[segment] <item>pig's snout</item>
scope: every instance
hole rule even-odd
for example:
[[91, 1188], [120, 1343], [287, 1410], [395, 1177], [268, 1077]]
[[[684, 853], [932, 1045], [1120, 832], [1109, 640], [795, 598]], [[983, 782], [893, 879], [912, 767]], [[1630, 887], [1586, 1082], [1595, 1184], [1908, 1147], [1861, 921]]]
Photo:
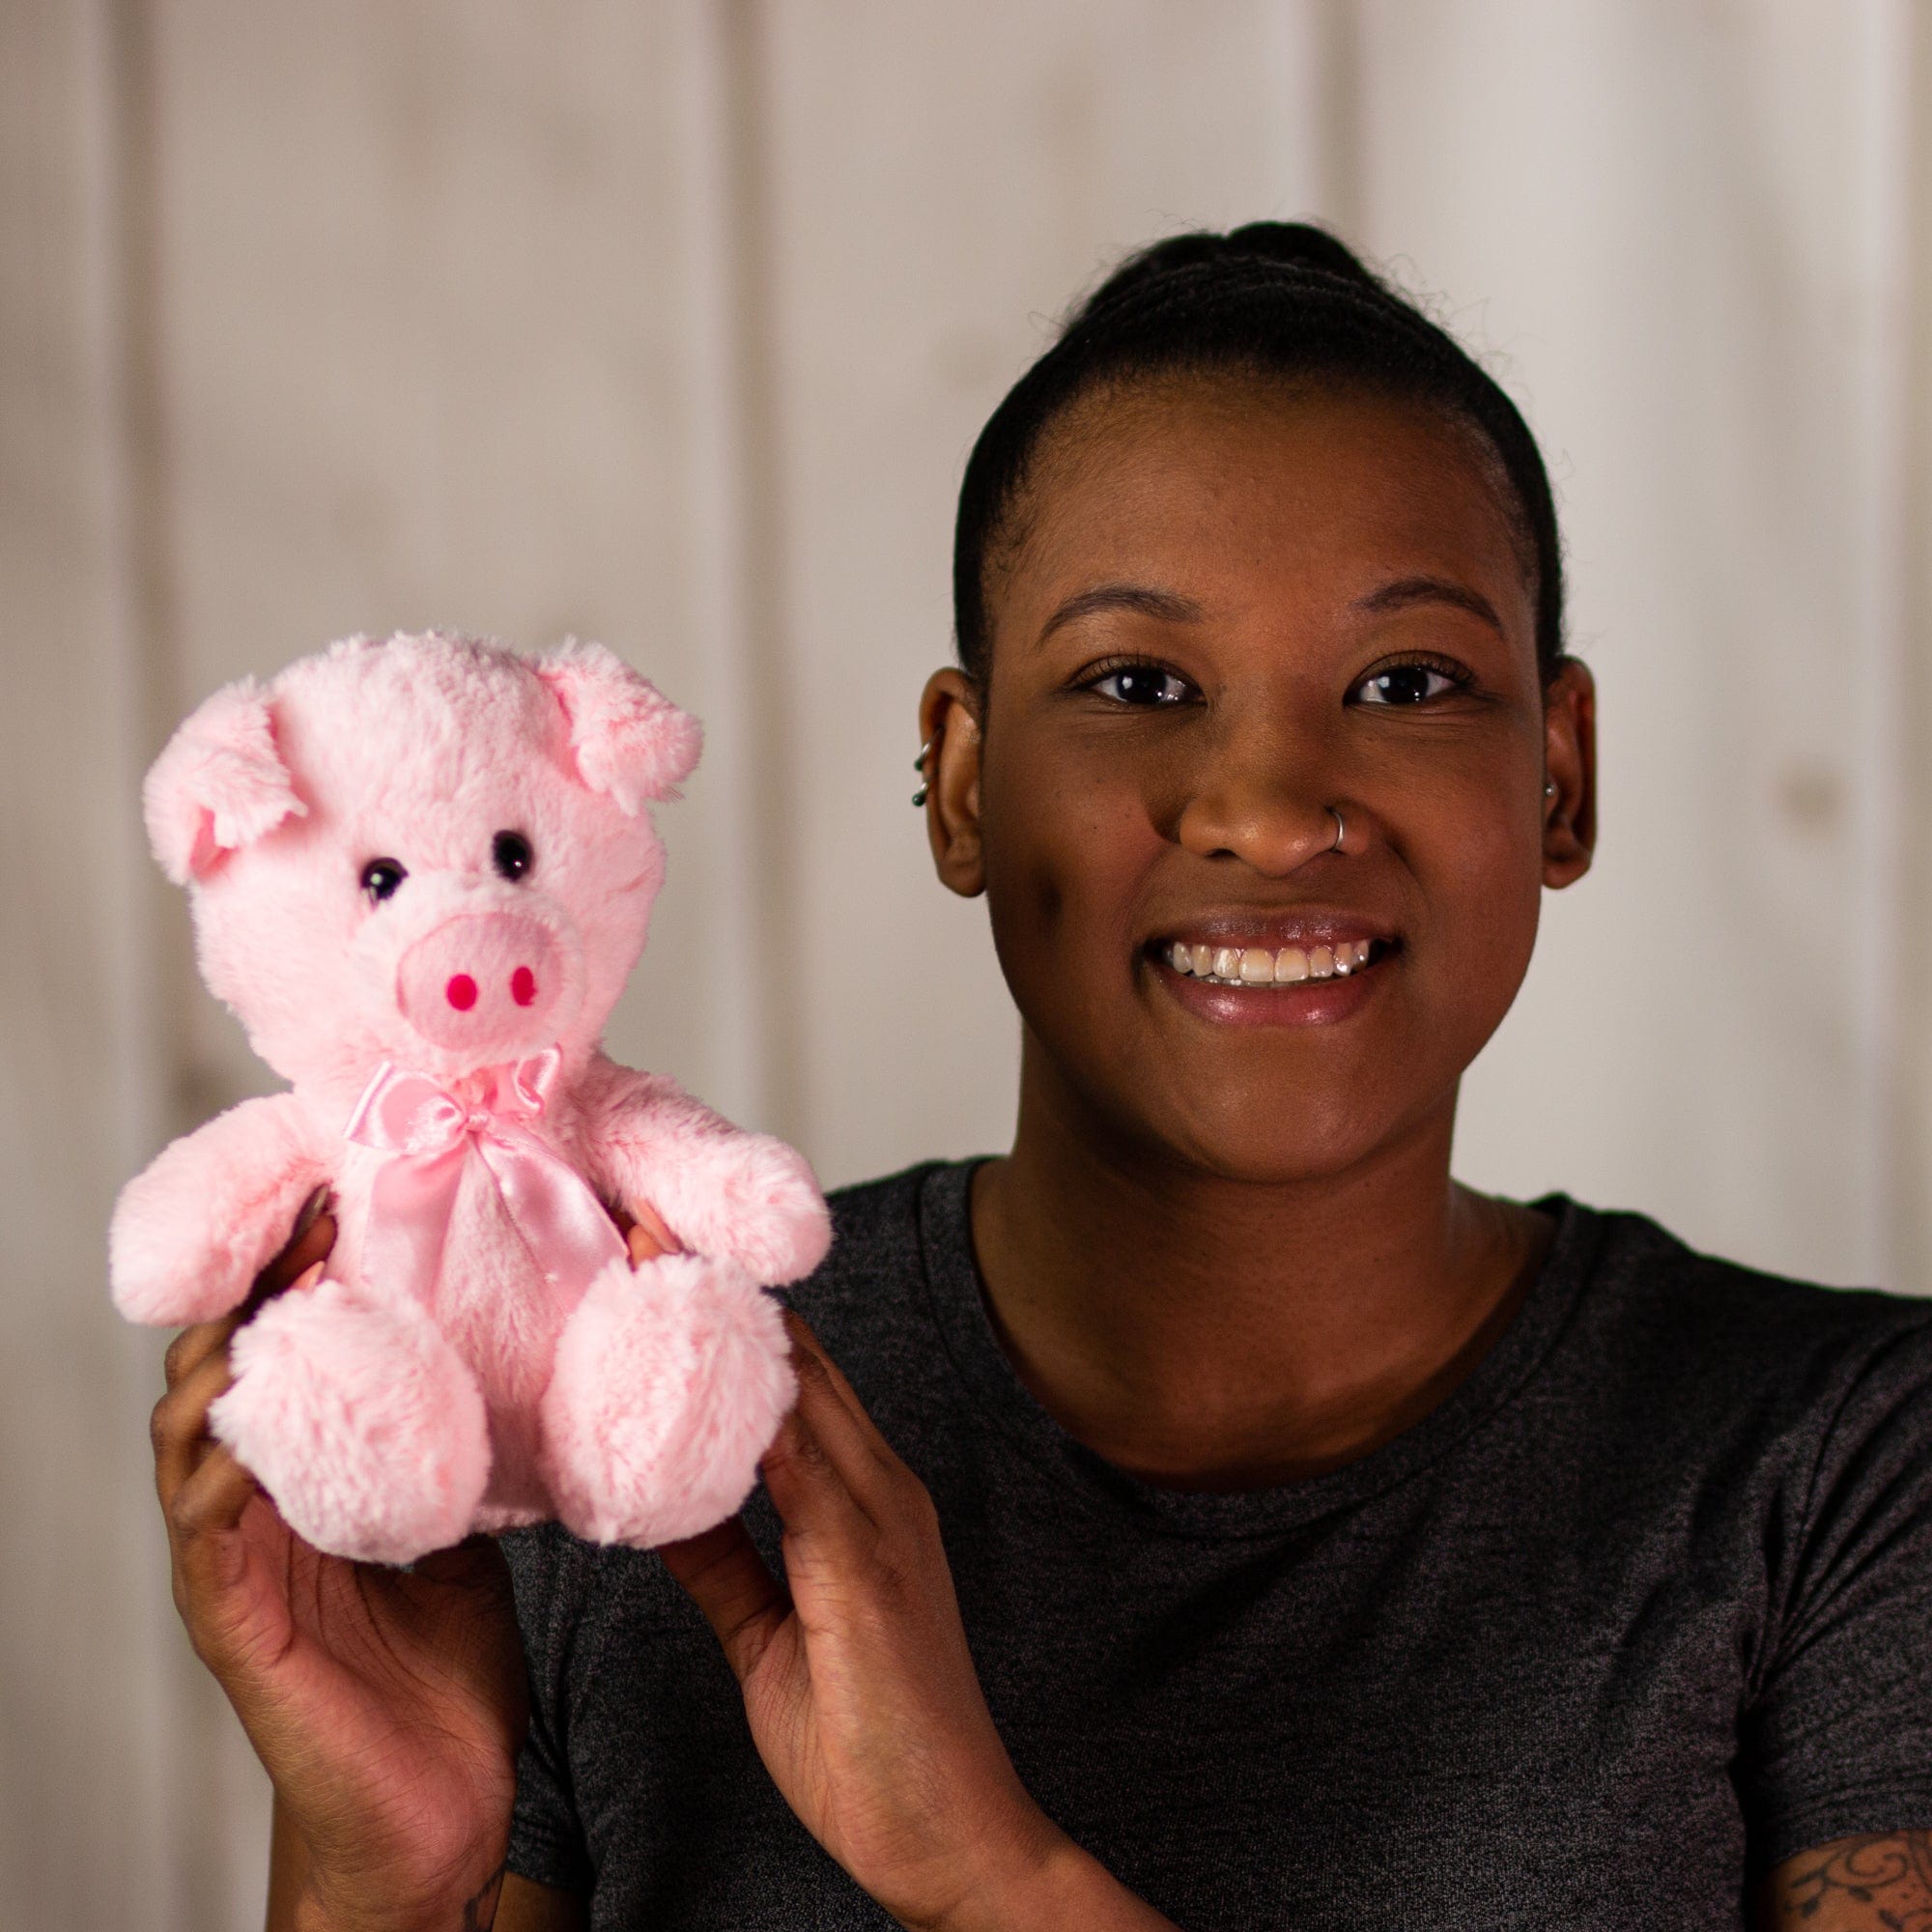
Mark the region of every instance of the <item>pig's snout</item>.
[[548, 1043], [543, 1028], [561, 992], [561, 958], [554, 937], [541, 923], [514, 914], [472, 914], [451, 919], [414, 942], [405, 952], [398, 967], [398, 993], [403, 1014], [416, 1031], [440, 1047], [481, 1054], [527, 1050]]

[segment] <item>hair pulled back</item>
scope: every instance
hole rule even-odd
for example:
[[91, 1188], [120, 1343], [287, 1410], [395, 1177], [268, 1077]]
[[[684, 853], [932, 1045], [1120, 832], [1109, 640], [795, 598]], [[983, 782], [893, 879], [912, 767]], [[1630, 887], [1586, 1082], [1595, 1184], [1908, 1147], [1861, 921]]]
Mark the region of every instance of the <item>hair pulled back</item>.
[[1009, 544], [1032, 463], [1050, 425], [1072, 404], [1097, 385], [1175, 373], [1230, 371], [1289, 380], [1313, 378], [1434, 406], [1474, 428], [1495, 454], [1515, 498], [1519, 539], [1534, 570], [1537, 653], [1546, 680], [1562, 662], [1563, 578], [1553, 497], [1538, 447], [1520, 412], [1494, 380], [1441, 328], [1375, 275], [1337, 238], [1309, 223], [1258, 222], [1222, 234], [1204, 231], [1173, 236], [1132, 254], [1076, 309], [1059, 336], [1013, 386], [983, 428], [965, 469], [955, 527], [953, 584], [956, 643], [961, 666], [979, 681], [988, 670], [991, 638], [985, 596], [988, 559]]

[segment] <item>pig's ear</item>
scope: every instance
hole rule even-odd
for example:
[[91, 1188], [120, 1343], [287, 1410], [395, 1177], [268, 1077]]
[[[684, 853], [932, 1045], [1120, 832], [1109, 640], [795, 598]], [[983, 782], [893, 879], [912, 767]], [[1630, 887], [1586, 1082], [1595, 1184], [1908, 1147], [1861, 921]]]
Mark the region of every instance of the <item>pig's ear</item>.
[[180, 726], [148, 774], [143, 788], [144, 814], [155, 853], [167, 876], [177, 885], [204, 875], [226, 854], [265, 835], [289, 816], [306, 813], [275, 744], [269, 701], [251, 678], [244, 678], [212, 696]]
[[702, 743], [699, 722], [665, 698], [650, 682], [600, 644], [571, 640], [554, 654], [536, 661], [533, 668], [560, 705], [576, 773], [590, 789], [609, 795], [626, 814], [635, 816], [648, 800], [678, 797], [677, 785], [695, 768]]

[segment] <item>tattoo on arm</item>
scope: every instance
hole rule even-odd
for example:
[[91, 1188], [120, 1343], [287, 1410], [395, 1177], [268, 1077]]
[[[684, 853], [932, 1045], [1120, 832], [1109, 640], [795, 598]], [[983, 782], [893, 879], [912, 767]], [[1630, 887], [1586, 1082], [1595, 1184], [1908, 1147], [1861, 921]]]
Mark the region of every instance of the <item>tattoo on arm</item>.
[[1871, 1835], [1837, 1840], [1787, 1861], [1773, 1874], [1770, 1884], [1770, 1923], [1780, 1930], [1811, 1924], [1826, 1932], [1932, 1932], [1932, 1830]]
[[489, 1932], [494, 1923], [507, 1869], [507, 1861], [497, 1869], [473, 1896], [465, 1902], [463, 1913], [462, 1932]]

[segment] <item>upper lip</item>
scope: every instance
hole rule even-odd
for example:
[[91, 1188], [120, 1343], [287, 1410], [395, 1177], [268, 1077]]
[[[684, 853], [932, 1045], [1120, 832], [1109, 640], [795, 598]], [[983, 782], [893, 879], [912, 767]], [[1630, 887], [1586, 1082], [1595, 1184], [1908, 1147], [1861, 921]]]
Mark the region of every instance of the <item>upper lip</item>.
[[1177, 918], [1158, 926], [1146, 943], [1150, 949], [1162, 949], [1176, 942], [1247, 948], [1310, 947], [1362, 942], [1392, 942], [1397, 936], [1391, 924], [1362, 914], [1324, 907], [1271, 911], [1224, 909]]

